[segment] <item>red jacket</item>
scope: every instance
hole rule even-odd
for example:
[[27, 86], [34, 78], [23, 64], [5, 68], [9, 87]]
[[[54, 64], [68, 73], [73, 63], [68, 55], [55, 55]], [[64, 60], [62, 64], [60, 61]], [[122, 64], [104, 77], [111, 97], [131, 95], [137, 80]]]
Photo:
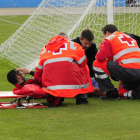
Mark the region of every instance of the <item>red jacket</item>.
[[23, 85], [21, 85], [15, 84], [15, 88], [13, 89], [13, 93], [19, 95], [28, 95], [34, 98], [39, 98], [46, 97], [46, 99], [49, 104], [49, 106], [51, 106], [58, 105], [60, 101], [61, 98], [57, 97], [59, 98], [57, 98], [53, 96], [48, 95], [47, 93], [43, 91], [41, 87], [36, 80], [31, 79], [29, 80]]
[[121, 32], [117, 31], [118, 32], [115, 32], [111, 35], [106, 38], [101, 44], [100, 46], [100, 50], [98, 52], [96, 56], [96, 59], [101, 62], [101, 61], [105, 61], [107, 57], [108, 60], [115, 61], [121, 65], [122, 67], [129, 68], [140, 69], [140, 50], [136, 42], [136, 41], [126, 34], [125, 34]]
[[35, 80], [31, 79], [27, 81], [26, 84], [22, 85], [15, 84], [15, 88], [13, 89], [13, 93], [19, 95], [28, 95], [34, 98], [38, 98], [47, 97], [47, 95], [42, 89], [40, 85], [35, 82]]
[[48, 93], [56, 97], [74, 97], [78, 94], [82, 94], [90, 92], [93, 92], [93, 88], [90, 79], [88, 66], [86, 65], [87, 61], [84, 50], [81, 48], [83, 47], [78, 44], [67, 40], [63, 37], [61, 36], [57, 36], [52, 38], [49, 42], [41, 51], [39, 62], [38, 66], [36, 67], [35, 72], [34, 78], [35, 78], [42, 83], [43, 90]]

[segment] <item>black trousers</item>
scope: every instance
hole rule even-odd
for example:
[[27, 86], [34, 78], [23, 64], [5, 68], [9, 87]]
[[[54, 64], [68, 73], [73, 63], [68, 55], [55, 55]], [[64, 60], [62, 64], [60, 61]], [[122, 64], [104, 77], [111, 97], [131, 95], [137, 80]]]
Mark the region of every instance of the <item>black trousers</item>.
[[[119, 80], [123, 81], [123, 86], [122, 84], [123, 88], [124, 88], [128, 90], [132, 90], [136, 88], [140, 85], [140, 69], [135, 69], [125, 68], [121, 66], [116, 62], [110, 61], [108, 59], [107, 64], [107, 68], [111, 76]], [[110, 78], [108, 77], [100, 79], [101, 78], [96, 77], [96, 81], [98, 82], [100, 90], [103, 91], [111, 91], [115, 89], [113, 84], [111, 82]], [[100, 75], [106, 74], [104, 73], [103, 73], [95, 71], [95, 74]]]

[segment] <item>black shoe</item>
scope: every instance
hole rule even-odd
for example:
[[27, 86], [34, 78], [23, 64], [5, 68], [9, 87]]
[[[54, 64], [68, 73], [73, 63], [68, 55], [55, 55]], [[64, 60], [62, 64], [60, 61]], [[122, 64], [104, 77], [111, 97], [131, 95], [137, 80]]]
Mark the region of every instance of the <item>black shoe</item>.
[[88, 104], [88, 100], [87, 99], [77, 98], [76, 101], [76, 105], [87, 104]]
[[115, 87], [115, 89], [111, 91], [107, 91], [106, 94], [106, 96], [100, 96], [99, 99], [102, 100], [120, 100], [121, 98], [119, 96], [118, 91]]
[[101, 96], [100, 95], [99, 100], [121, 100], [121, 97], [113, 97], [105, 96]]
[[58, 105], [55, 106], [62, 106], [63, 101], [64, 103], [64, 98], [61, 98], [58, 104]]

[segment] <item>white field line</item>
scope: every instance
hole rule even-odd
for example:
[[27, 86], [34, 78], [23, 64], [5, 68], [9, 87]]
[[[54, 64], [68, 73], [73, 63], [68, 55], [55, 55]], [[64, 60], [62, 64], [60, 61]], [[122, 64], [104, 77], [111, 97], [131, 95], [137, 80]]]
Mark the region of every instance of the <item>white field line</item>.
[[2, 19], [0, 19], [2, 21], [3, 21], [14, 24], [19, 25], [21, 26], [22, 24], [17, 23], [6, 20]]

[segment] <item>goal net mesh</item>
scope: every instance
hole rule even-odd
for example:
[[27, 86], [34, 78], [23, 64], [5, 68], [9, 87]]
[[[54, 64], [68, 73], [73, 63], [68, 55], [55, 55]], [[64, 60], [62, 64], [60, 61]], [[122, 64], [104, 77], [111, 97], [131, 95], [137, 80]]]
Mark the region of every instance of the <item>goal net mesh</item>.
[[0, 57], [10, 61], [15, 64], [19, 67], [25, 67], [30, 69], [34, 69], [37, 65], [40, 53], [41, 48], [54, 36], [62, 32], [63, 32], [69, 35], [71, 39], [78, 37], [83, 29], [90, 28], [93, 32], [95, 37], [94, 41], [98, 47], [102, 40], [103, 40], [102, 35], [101, 29], [104, 25], [108, 23], [112, 23], [116, 25], [120, 31], [125, 32], [132, 33], [140, 36], [140, 18], [139, 1], [130, 2], [125, 0], [114, 0], [110, 2], [106, 0], [42, 0], [42, 1], [35, 11], [13, 35], [9, 37], [10, 38], [0, 45]]

